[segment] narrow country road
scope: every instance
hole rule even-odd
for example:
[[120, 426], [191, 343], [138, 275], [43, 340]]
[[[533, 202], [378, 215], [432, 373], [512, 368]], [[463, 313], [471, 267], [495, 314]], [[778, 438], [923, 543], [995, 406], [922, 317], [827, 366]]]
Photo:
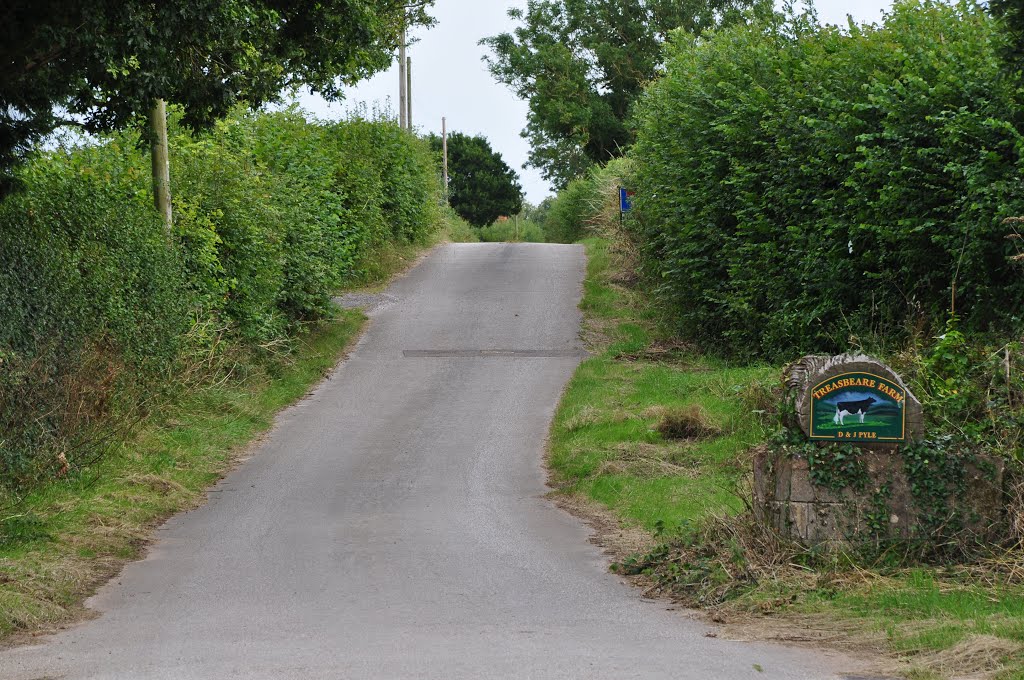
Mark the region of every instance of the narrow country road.
[[246, 463], [214, 489], [206, 506], [168, 522], [146, 560], [131, 565], [90, 602], [100, 616], [35, 645], [0, 652], [0, 678], [14, 680], [49, 678], [188, 679], [312, 679], [663, 678], [694, 679], [839, 678], [842, 660], [819, 652], [708, 639], [703, 626], [640, 596], [607, 572], [604, 557], [587, 542], [588, 530], [546, 500], [542, 459], [547, 428], [564, 385], [581, 359], [578, 303], [586, 256], [579, 246], [488, 244], [442, 245], [383, 296], [368, 331], [352, 355], [313, 395], [281, 415], [273, 431]]

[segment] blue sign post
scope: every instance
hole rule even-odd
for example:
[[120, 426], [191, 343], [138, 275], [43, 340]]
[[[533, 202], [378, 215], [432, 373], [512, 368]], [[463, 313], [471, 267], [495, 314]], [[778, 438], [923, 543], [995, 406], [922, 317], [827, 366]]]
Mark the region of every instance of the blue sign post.
[[620, 213], [625, 213], [632, 210], [632, 199], [636, 192], [627, 189], [623, 187], [619, 187], [620, 209]]
[[620, 213], [620, 225], [624, 223], [624, 218], [626, 213], [632, 211], [632, 200], [635, 194], [635, 192], [624, 187], [619, 187]]

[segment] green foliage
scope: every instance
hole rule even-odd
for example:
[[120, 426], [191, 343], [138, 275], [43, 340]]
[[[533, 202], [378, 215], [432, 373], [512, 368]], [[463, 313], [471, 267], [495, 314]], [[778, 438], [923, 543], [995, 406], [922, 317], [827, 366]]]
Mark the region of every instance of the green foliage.
[[514, 218], [494, 223], [479, 230], [479, 239], [484, 242], [526, 242], [545, 243], [545, 235], [541, 227], [531, 220]]
[[528, 202], [524, 202], [523, 208], [520, 212], [520, 217], [534, 222], [543, 228], [543, 226], [547, 219], [551, 207], [555, 200], [555, 197], [549, 195], [536, 206]]
[[652, 85], [640, 109], [640, 132], [635, 150], [637, 209], [634, 231], [643, 245], [649, 273], [683, 337], [719, 352], [787, 359], [805, 352], [835, 352], [876, 337], [899, 339], [917, 323], [932, 329], [942, 323], [955, 303], [963, 332], [1020, 328], [1024, 283], [1003, 219], [1024, 210], [1021, 153], [1024, 143], [1016, 112], [1022, 110], [1021, 92], [1000, 75], [997, 23], [973, 3], [899, 2], [881, 27], [820, 28], [810, 16], [790, 16], [722, 29], [697, 40], [685, 31], [675, 33], [668, 49], [666, 76]]
[[441, 220], [440, 186], [430, 146], [389, 122], [356, 118], [336, 123], [309, 123], [296, 110], [260, 115], [234, 114], [196, 138], [171, 122], [171, 155], [175, 223], [168, 241], [149, 194], [150, 162], [128, 135], [114, 136], [92, 146], [51, 152], [20, 168], [19, 177], [26, 188], [0, 203], [0, 434], [0, 491], [30, 487], [36, 480], [75, 472], [95, 460], [166, 388], [200, 382], [251, 362], [285, 354], [306, 325], [333, 314], [330, 298], [340, 286], [366, 279], [381, 248], [426, 242]]
[[282, 338], [289, 325], [321, 318], [330, 307], [330, 296], [343, 282], [360, 279], [376, 248], [385, 243], [422, 243], [439, 220], [439, 187], [428, 145], [389, 123], [354, 117], [342, 123], [310, 124], [295, 110], [257, 116], [235, 115], [215, 125], [211, 133], [194, 139], [182, 129], [172, 136], [172, 192], [178, 213], [174, 232], [192, 247], [184, 250], [189, 277], [204, 304], [230, 319], [242, 334], [258, 343]]
[[946, 436], [903, 447], [900, 451], [918, 515], [920, 533], [938, 546], [953, 538], [964, 528], [963, 503], [967, 487], [967, 465], [974, 462], [974, 456], [962, 443], [954, 441], [952, 437]]
[[880, 545], [889, 539], [892, 532], [891, 513], [888, 503], [891, 493], [891, 486], [886, 483], [879, 486], [871, 495], [865, 512], [863, 521], [870, 538], [876, 545]]
[[[471, 136], [455, 132], [448, 139], [449, 173], [449, 203], [460, 216], [475, 227], [483, 227], [492, 223], [501, 216], [517, 215], [523, 207], [523, 192], [516, 172], [506, 164], [500, 154], [492, 149], [487, 139], [481, 136]], [[430, 141], [435, 153], [441, 153], [443, 144], [441, 137], [432, 134]]]
[[1000, 27], [1004, 35], [1004, 42], [1001, 50], [1007, 73], [1021, 83], [1024, 76], [1024, 8], [1018, 0], [990, 0], [989, 5], [991, 11], [1000, 21]]
[[586, 174], [570, 181], [564, 189], [559, 192], [546, 217], [544, 228], [549, 240], [553, 242], [573, 243], [585, 235], [587, 224], [596, 212], [597, 185], [591, 172]]
[[342, 88], [389, 66], [404, 23], [430, 25], [425, 9], [433, 0], [340, 0], [314, 3], [297, 0], [193, 0], [187, 3], [157, 3], [140, 0], [12, 0], [0, 10], [0, 158], [0, 193], [9, 184], [11, 168], [31, 150], [33, 143], [62, 123], [67, 112], [89, 132], [120, 130], [149, 109], [153, 99], [162, 98], [184, 107], [186, 124], [194, 128], [208, 126], [242, 100], [257, 108], [267, 101], [278, 101], [286, 88], [303, 85], [332, 99], [341, 97]]
[[571, 181], [548, 206], [543, 217], [543, 225], [549, 241], [571, 243], [592, 234], [600, 234], [617, 227], [620, 218], [618, 188], [630, 183], [631, 162], [629, 158], [619, 158], [599, 167], [595, 166], [583, 175]]
[[913, 387], [915, 394], [922, 402], [929, 431], [944, 433], [953, 432], [972, 445], [980, 445], [989, 453], [1024, 462], [1024, 347], [1019, 341], [1000, 344], [988, 344], [977, 339], [970, 339], [958, 329], [959, 321], [952, 316], [943, 333], [927, 343], [914, 343], [903, 351], [892, 355], [890, 361]]
[[124, 160], [134, 149], [115, 142], [73, 153], [58, 150], [24, 168], [21, 177], [30, 188], [0, 204], [0, 359], [0, 485], [19, 486], [60, 467], [57, 455], [64, 452], [90, 457], [101, 447], [91, 430], [113, 410], [125, 410], [136, 395], [132, 388], [150, 383], [173, 364], [190, 323], [188, 296], [183, 296], [184, 278], [178, 255], [163, 238], [163, 230], [146, 190], [148, 173]]
[[603, 163], [624, 153], [634, 138], [628, 119], [632, 105], [656, 74], [662, 61], [662, 43], [669, 30], [678, 29], [696, 35], [715, 26], [738, 20], [741, 9], [754, 4], [748, 0], [630, 0], [615, 2], [593, 2], [586, 0], [529, 0], [526, 9], [509, 9], [509, 17], [521, 23], [512, 33], [505, 33], [482, 40], [495, 54], [487, 60], [493, 76], [529, 102], [528, 126], [523, 134], [531, 141], [530, 165], [540, 168], [545, 178], [561, 189], [572, 179], [582, 174], [591, 164]]
[[478, 231], [462, 218], [449, 206], [442, 206], [441, 222], [442, 226], [440, 237], [455, 243], [474, 243], [480, 241]]
[[966, 336], [958, 330], [956, 317], [952, 317], [948, 323], [945, 332], [938, 337], [923, 359], [924, 364], [922, 374], [926, 383], [923, 388], [927, 391], [929, 411], [938, 411], [939, 416], [959, 416], [964, 418], [966, 427], [979, 424], [979, 417], [983, 415], [979, 408], [983, 402], [978, 385], [971, 380], [972, 368], [977, 365], [976, 348], [970, 345]]
[[822, 446], [812, 442], [803, 448], [808, 461], [810, 478], [815, 485], [835, 491], [851, 488], [858, 491], [864, 491], [868, 480], [867, 469], [860, 451], [850, 444]]

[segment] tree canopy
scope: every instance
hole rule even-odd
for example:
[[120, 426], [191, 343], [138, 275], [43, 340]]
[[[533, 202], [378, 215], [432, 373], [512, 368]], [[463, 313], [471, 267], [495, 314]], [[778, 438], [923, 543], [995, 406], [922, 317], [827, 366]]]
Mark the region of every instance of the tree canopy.
[[1007, 64], [1007, 70], [1020, 80], [1024, 75], [1024, 7], [1020, 0], [992, 0], [990, 6], [992, 13], [998, 18], [1005, 37], [1005, 41], [1002, 47], [1002, 55]]
[[290, 86], [306, 86], [329, 99], [340, 99], [343, 87], [389, 66], [398, 43], [404, 15], [411, 26], [431, 23], [425, 10], [434, 0], [205, 0], [182, 2], [154, 2], [150, 0], [8, 0], [0, 11], [0, 193], [10, 184], [10, 171], [39, 140], [64, 123], [74, 123], [90, 133], [125, 128], [158, 97], [183, 107], [187, 126], [204, 128], [243, 100], [255, 107], [276, 99]]
[[529, 102], [528, 124], [522, 135], [530, 140], [532, 149], [528, 165], [540, 168], [545, 178], [560, 188], [592, 163], [600, 163], [621, 155], [634, 139], [627, 121], [632, 104], [655, 75], [662, 61], [661, 46], [670, 31], [677, 28], [695, 34], [742, 17], [742, 10], [757, 0], [529, 0], [527, 9], [510, 9], [508, 15], [521, 24], [511, 33], [504, 33], [480, 41], [493, 50], [493, 57], [485, 57], [493, 76]]
[[[449, 186], [450, 206], [465, 220], [478, 228], [493, 223], [498, 217], [518, 214], [523, 205], [523, 192], [516, 172], [505, 163], [500, 154], [494, 151], [485, 137], [454, 133], [448, 137], [449, 169]], [[442, 149], [442, 138], [433, 135], [430, 142], [437, 152]]]

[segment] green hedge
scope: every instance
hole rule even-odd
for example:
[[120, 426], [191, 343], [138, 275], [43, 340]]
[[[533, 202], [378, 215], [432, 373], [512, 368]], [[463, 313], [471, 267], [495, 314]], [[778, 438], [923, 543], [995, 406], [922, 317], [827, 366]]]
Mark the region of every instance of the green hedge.
[[218, 124], [212, 135], [194, 139], [182, 131], [171, 139], [177, 237], [190, 246], [185, 249], [189, 278], [206, 307], [224, 314], [247, 339], [264, 342], [284, 335], [293, 323], [318, 319], [329, 309], [330, 294], [345, 281], [361, 280], [381, 244], [422, 242], [436, 226], [440, 216], [439, 188], [433, 156], [427, 143], [403, 132], [394, 124], [357, 118], [340, 123], [309, 124], [296, 110], [281, 113], [236, 117]]
[[684, 337], [729, 353], [787, 359], [806, 351], [837, 351], [873, 337], [896, 338], [916, 326], [918, 331], [942, 328], [954, 302], [965, 331], [1020, 329], [1024, 304], [1024, 272], [1008, 258], [1014, 252], [1003, 218], [1024, 212], [1022, 93], [1001, 75], [998, 28], [982, 8], [968, 3], [899, 2], [880, 27], [820, 28], [809, 17], [777, 17], [773, 23], [752, 23], [693, 38], [677, 32], [668, 48], [666, 76], [652, 85], [638, 112], [639, 134], [634, 152], [637, 196], [636, 233], [645, 250], [647, 266]]
[[620, 220], [619, 187], [630, 182], [632, 163], [628, 156], [610, 161], [604, 166], [595, 166], [582, 176], [572, 181], [559, 193], [544, 214], [542, 224], [548, 240], [552, 242], [572, 243], [588, 235], [602, 234], [617, 226]]
[[158, 392], [187, 380], [199, 383], [216, 371], [217, 358], [229, 355], [231, 364], [279, 353], [304, 326], [330, 314], [330, 297], [343, 283], [364, 280], [381, 248], [428, 240], [440, 221], [440, 184], [430, 146], [388, 122], [355, 118], [337, 123], [309, 123], [295, 110], [269, 114], [234, 116], [195, 138], [171, 123], [172, 188], [175, 222], [169, 239], [151, 203], [149, 161], [130, 135], [117, 136], [89, 146], [48, 152], [20, 170], [26, 189], [0, 203], [0, 488], [21, 489], [62, 467], [65, 458], [73, 468], [98, 456], [116, 424], [130, 423]]
[[546, 241], [545, 234], [541, 226], [532, 220], [523, 218], [518, 221], [514, 218], [486, 226], [477, 231], [480, 241], [485, 242], [525, 242], [542, 243]]

